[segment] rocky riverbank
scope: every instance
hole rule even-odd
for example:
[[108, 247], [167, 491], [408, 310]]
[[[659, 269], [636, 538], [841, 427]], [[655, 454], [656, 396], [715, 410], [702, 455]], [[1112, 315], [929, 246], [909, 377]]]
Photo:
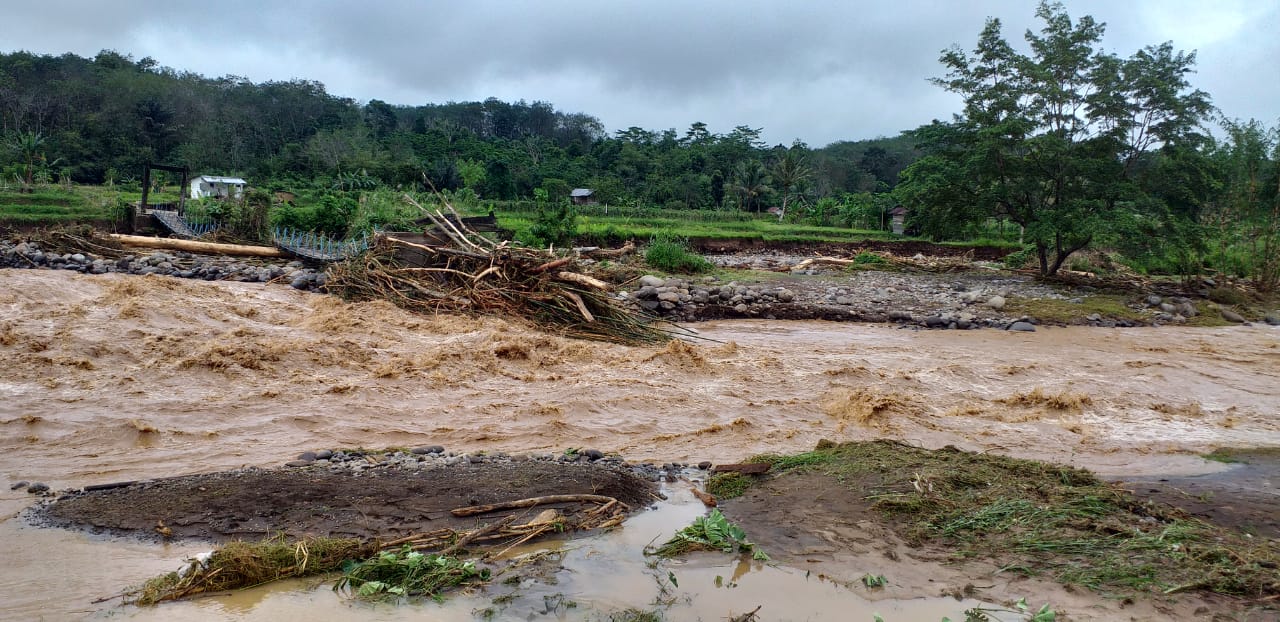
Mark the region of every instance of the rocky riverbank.
[[[1039, 324], [1078, 324], [1105, 327], [1124, 327], [1185, 323], [1207, 311], [1231, 323], [1245, 323], [1249, 319], [1211, 302], [1184, 297], [1135, 293], [1112, 312], [1100, 312], [1087, 303], [1098, 289], [1087, 286], [1053, 286], [976, 261], [972, 270], [943, 274], [864, 270], [848, 272], [813, 267], [789, 272], [745, 272], [737, 281], [716, 276], [667, 278], [649, 274], [623, 287], [619, 299], [666, 319], [684, 322], [736, 318], [881, 322], [938, 329], [990, 328], [1031, 331]], [[0, 267], [67, 270], [88, 274], [151, 274], [198, 280], [276, 283], [307, 291], [323, 291], [328, 279], [322, 267], [299, 261], [195, 254], [183, 251], [136, 253], [107, 257], [85, 252], [60, 253], [42, 250], [35, 242], [0, 242]], [[716, 263], [754, 270], [784, 270], [799, 263], [801, 258], [781, 255], [711, 257]], [[1043, 317], [1011, 303], [1014, 299], [1059, 302], [1056, 317]], [[1255, 319], [1280, 326], [1279, 309]]]
[[1095, 292], [1077, 288], [1055, 288], [1027, 278], [994, 272], [954, 275], [910, 274], [874, 271], [863, 271], [844, 277], [786, 276], [769, 283], [726, 282], [715, 276], [690, 279], [646, 275], [639, 280], [637, 288], [622, 295], [624, 299], [648, 311], [676, 321], [740, 318], [781, 319], [818, 319], [838, 321], [888, 322], [928, 328], [959, 329], [995, 328], [1033, 332], [1042, 319], [1007, 310], [1011, 298], [1053, 300], [1080, 306], [1079, 323], [1107, 327], [1127, 327], [1176, 321], [1172, 314], [1163, 314], [1161, 309], [1142, 300], [1131, 305], [1133, 317], [1117, 318], [1091, 312], [1084, 300]]
[[152, 274], [210, 281], [220, 280], [250, 282], [277, 282], [287, 284], [297, 289], [312, 290], [323, 287], [327, 279], [323, 271], [299, 261], [294, 261], [193, 254], [186, 252], [159, 252], [128, 254], [112, 258], [80, 252], [70, 253], [45, 252], [39, 245], [29, 242], [0, 242], [0, 268], [37, 268], [73, 271], [88, 274], [120, 273], [142, 275]]

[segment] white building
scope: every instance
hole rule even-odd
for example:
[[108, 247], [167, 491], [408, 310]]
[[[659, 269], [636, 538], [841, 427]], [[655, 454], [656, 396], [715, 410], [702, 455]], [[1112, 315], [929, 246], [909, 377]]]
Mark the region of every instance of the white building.
[[190, 198], [197, 199], [209, 197], [216, 198], [228, 198], [241, 199], [247, 182], [241, 178], [213, 176], [200, 176], [193, 178], [190, 182]]

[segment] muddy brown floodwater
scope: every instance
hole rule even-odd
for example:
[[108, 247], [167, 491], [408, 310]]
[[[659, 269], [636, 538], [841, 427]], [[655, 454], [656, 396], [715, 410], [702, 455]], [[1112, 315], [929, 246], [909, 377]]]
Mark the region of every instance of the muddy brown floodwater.
[[[709, 341], [643, 349], [576, 341], [535, 332], [515, 322], [457, 317], [422, 318], [381, 303], [350, 304], [277, 286], [28, 270], [0, 270], [0, 516], [0, 559], [31, 562], [0, 568], [0, 587], [34, 612], [63, 596], [33, 586], [65, 583], [67, 566], [90, 547], [116, 555], [134, 583], [198, 547], [146, 548], [136, 543], [84, 544], [81, 534], [54, 536], [22, 526], [18, 515], [33, 499], [8, 487], [21, 479], [61, 488], [282, 463], [304, 450], [441, 444], [453, 451], [555, 452], [588, 446], [635, 460], [728, 462], [760, 453], [808, 450], [821, 438], [837, 441], [889, 437], [932, 447], [946, 445], [1073, 464], [1114, 476], [1189, 476], [1230, 468], [1198, 457], [1218, 447], [1280, 447], [1280, 331], [1272, 327], [1099, 329], [1082, 327], [1015, 333], [995, 331], [911, 331], [888, 326], [802, 322], [726, 321], [692, 326]], [[86, 596], [104, 596], [119, 585], [96, 584], [79, 592], [78, 608], [93, 611]]]

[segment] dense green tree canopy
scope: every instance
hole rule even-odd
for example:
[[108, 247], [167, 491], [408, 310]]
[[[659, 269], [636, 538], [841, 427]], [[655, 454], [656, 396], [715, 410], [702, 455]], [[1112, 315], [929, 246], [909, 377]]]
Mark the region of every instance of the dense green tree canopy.
[[1125, 60], [1099, 49], [1104, 27], [1087, 16], [1073, 22], [1060, 4], [1041, 3], [1036, 14], [1045, 23], [1039, 33], [1026, 32], [1029, 53], [1019, 52], [1003, 38], [999, 19], [989, 19], [972, 53], [950, 48], [940, 57], [949, 72], [935, 83], [964, 97], [964, 111], [951, 122], [928, 125], [914, 132], [930, 153], [907, 169], [897, 195], [918, 212], [923, 229], [935, 235], [972, 221], [993, 217], [1006, 218], [1024, 228], [1026, 240], [1035, 247], [1042, 274], [1054, 274], [1068, 257], [1110, 231], [1128, 212], [1168, 213], [1144, 183], [1152, 156], [1198, 145], [1205, 138], [1198, 133], [1211, 108], [1206, 93], [1191, 89], [1187, 80], [1195, 55], [1175, 52], [1169, 43], [1145, 48]]
[[[187, 165], [200, 172], [245, 175], [259, 185], [310, 183], [341, 188], [366, 179], [405, 188], [428, 183], [444, 191], [467, 187], [486, 199], [528, 198], [550, 179], [575, 187], [592, 187], [602, 201], [688, 208], [765, 208], [794, 200], [799, 187], [784, 174], [785, 189], [770, 186], [768, 175], [756, 175], [745, 202], [734, 190], [741, 170], [757, 171], [777, 159], [756, 128], [741, 126], [719, 135], [698, 121], [683, 131], [631, 127], [607, 136], [602, 122], [588, 114], [562, 112], [545, 102], [470, 102], [398, 106], [376, 99], [364, 104], [330, 94], [319, 82], [304, 80], [255, 84], [241, 77], [208, 78], [161, 67], [149, 57], [138, 61], [116, 52], [106, 50], [91, 59], [69, 54], [56, 57], [19, 52], [0, 55], [0, 136], [6, 146], [26, 143], [27, 147], [0, 150], [0, 165], [7, 179], [32, 177], [38, 172], [90, 183], [135, 178], [146, 161]], [[807, 192], [821, 197], [892, 186], [899, 169], [913, 158], [909, 139], [899, 138], [836, 144], [828, 149], [797, 151], [814, 171], [803, 186]]]

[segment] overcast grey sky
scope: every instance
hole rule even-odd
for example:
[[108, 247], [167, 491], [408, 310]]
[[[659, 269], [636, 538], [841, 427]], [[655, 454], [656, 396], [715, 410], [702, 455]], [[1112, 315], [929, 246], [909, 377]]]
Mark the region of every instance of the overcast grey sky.
[[[1027, 27], [1037, 28], [1032, 0], [928, 0], [866, 1], [646, 0], [639, 2], [600, 0], [476, 0], [449, 2], [398, 0], [222, 1], [44, 0], [5, 7], [0, 25], [0, 50], [92, 56], [102, 49], [156, 59], [161, 65], [211, 76], [240, 75], [256, 82], [297, 78], [319, 80], [335, 95], [409, 105], [486, 99], [549, 101], [562, 111], [595, 114], [612, 131], [630, 126], [683, 129], [700, 120], [720, 134], [739, 124], [762, 128], [769, 143], [788, 143], [797, 137], [816, 147], [838, 140], [892, 135], [959, 111], [958, 99], [926, 81], [942, 74], [938, 53], [954, 43], [970, 50], [988, 15], [1001, 18], [1007, 39], [1020, 43]], [[1257, 118], [1273, 126], [1280, 115], [1280, 0], [1066, 0], [1072, 18], [1088, 14], [1108, 25], [1103, 47], [1125, 57], [1144, 46], [1172, 40], [1175, 48], [1198, 52], [1198, 72], [1192, 79], [1228, 117]]]

